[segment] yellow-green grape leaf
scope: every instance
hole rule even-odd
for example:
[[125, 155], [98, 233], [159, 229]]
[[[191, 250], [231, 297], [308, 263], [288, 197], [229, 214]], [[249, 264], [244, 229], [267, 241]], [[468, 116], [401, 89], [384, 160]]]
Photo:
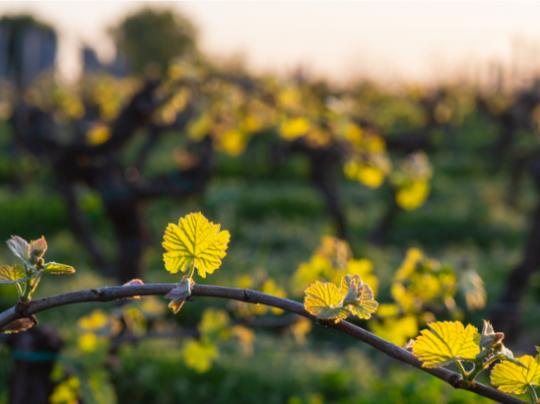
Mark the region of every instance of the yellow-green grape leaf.
[[11, 266], [7, 265], [0, 265], [0, 284], [14, 284], [23, 282], [27, 280], [28, 278], [23, 267], [18, 265]]
[[108, 326], [109, 322], [109, 318], [107, 314], [103, 311], [99, 309], [96, 309], [89, 314], [85, 316], [80, 318], [77, 323], [80, 328], [85, 331], [98, 331], [103, 329]]
[[231, 129], [226, 131], [219, 137], [218, 148], [231, 156], [236, 157], [243, 153], [247, 145], [247, 136], [242, 132], [236, 129]]
[[225, 230], [222, 231], [219, 224], [215, 224], [209, 221], [199, 212], [192, 213], [180, 219], [178, 225], [170, 223], [167, 227], [164, 234], [162, 245], [166, 251], [163, 255], [166, 270], [172, 273], [176, 273], [179, 271], [185, 272], [194, 266], [202, 278], [205, 278], [207, 273], [210, 274], [221, 266], [221, 260], [226, 256], [226, 252], [230, 236], [229, 232]]
[[289, 329], [296, 343], [301, 345], [305, 343], [307, 334], [312, 330], [312, 322], [305, 318], [299, 318]]
[[420, 249], [416, 248], [409, 248], [406, 253], [406, 255], [401, 265], [394, 275], [394, 280], [399, 281], [405, 280], [410, 278], [415, 272], [417, 268], [420, 263], [425, 257], [423, 253]]
[[213, 123], [213, 118], [207, 113], [202, 114], [190, 123], [187, 130], [189, 137], [193, 140], [200, 140], [204, 138], [210, 131], [212, 127]]
[[210, 369], [212, 364], [219, 354], [217, 347], [211, 343], [205, 343], [190, 339], [185, 344], [182, 351], [186, 366], [194, 370], [199, 373], [205, 373]]
[[348, 259], [345, 272], [349, 275], [359, 275], [363, 282], [369, 285], [376, 295], [379, 283], [377, 276], [373, 275], [373, 262], [368, 259], [362, 258], [364, 259]]
[[59, 275], [72, 274], [76, 272], [75, 268], [72, 266], [60, 263], [54, 262], [49, 262], [44, 265], [44, 272], [53, 275]]
[[96, 334], [92, 332], [83, 332], [78, 338], [77, 343], [77, 347], [81, 352], [86, 353], [91, 353], [95, 351], [99, 347], [101, 337]]
[[526, 355], [516, 358], [522, 365], [509, 361], [503, 361], [495, 365], [491, 371], [490, 380], [492, 384], [502, 391], [507, 393], [522, 394], [526, 392], [532, 386], [536, 386], [540, 385], [540, 355], [533, 357], [529, 355]]
[[320, 244], [314, 255], [318, 257], [323, 258], [334, 268], [339, 270], [347, 268], [348, 264], [352, 258], [352, 252], [349, 245], [346, 241], [330, 236], [325, 236], [321, 238]]
[[373, 313], [377, 310], [379, 304], [375, 301], [373, 292], [369, 285], [363, 282], [358, 275], [348, 276], [343, 277], [341, 287], [342, 291], [345, 295], [343, 302], [343, 304], [348, 311], [353, 315], [358, 317], [361, 319], [369, 319]]
[[333, 283], [316, 281], [316, 282], [310, 285], [305, 291], [304, 308], [311, 314], [315, 316], [319, 319], [328, 320], [334, 320], [336, 323], [348, 317], [348, 312], [343, 306], [344, 292]]
[[391, 287], [391, 294], [393, 298], [405, 312], [410, 312], [414, 310], [417, 305], [417, 301], [416, 296], [407, 289], [402, 283], [398, 282], [394, 282]]
[[49, 402], [52, 404], [71, 404], [79, 402], [80, 388], [80, 381], [76, 376], [72, 376], [56, 385], [52, 393], [49, 398]]
[[384, 181], [386, 175], [385, 171], [381, 168], [373, 165], [366, 164], [363, 162], [354, 159], [347, 162], [344, 167], [344, 171], [346, 176], [351, 179], [356, 180], [360, 182], [366, 186], [373, 189], [380, 187]]
[[420, 335], [414, 341], [413, 348], [413, 352], [422, 362], [423, 367], [431, 368], [445, 365], [457, 360], [474, 360], [476, 356], [480, 353], [480, 335], [477, 328], [471, 325], [464, 326], [460, 321], [443, 321], [441, 322], [433, 322], [428, 324], [430, 330], [426, 329], [422, 330]]
[[[231, 327], [230, 332], [232, 336], [239, 342], [242, 349], [245, 354], [250, 355], [253, 353], [253, 343], [255, 336], [254, 332], [250, 329], [244, 326], [240, 325], [235, 326]], [[306, 321], [310, 321], [306, 319]]]
[[96, 146], [106, 142], [106, 141], [110, 139], [112, 135], [111, 130], [108, 126], [104, 125], [94, 125], [86, 134], [86, 141], [89, 145]]
[[[276, 282], [272, 279], [267, 279], [264, 283], [262, 287], [262, 292], [278, 297], [283, 298], [287, 297], [285, 290], [278, 286]], [[278, 315], [283, 314], [283, 310], [278, 308], [272, 307], [271, 310], [272, 313]]]
[[395, 198], [397, 203], [400, 208], [407, 210], [414, 210], [421, 206], [425, 201], [429, 195], [430, 189], [429, 183], [424, 180], [415, 180], [409, 184], [400, 188], [397, 192]]
[[465, 297], [466, 304], [468, 309], [472, 310], [481, 309], [485, 307], [486, 301], [486, 293], [483, 280], [476, 271], [472, 269], [468, 269], [461, 276], [459, 285]]
[[306, 118], [302, 117], [296, 117], [285, 120], [280, 124], [279, 128], [279, 132], [282, 137], [287, 140], [293, 140], [299, 137], [303, 136], [309, 131], [310, 127], [310, 123]]
[[[370, 325], [370, 329], [377, 335], [398, 346], [404, 346], [411, 337], [417, 335], [418, 331], [418, 322], [415, 316], [411, 315], [406, 315], [402, 317], [393, 317], [384, 319], [381, 323], [375, 322]], [[377, 314], [380, 318], [380, 309]]]
[[165, 308], [164, 303], [158, 298], [154, 296], [148, 296], [141, 301], [140, 308], [143, 312], [146, 317], [152, 319], [163, 316]]
[[[378, 309], [377, 316], [382, 319], [389, 318], [394, 318], [399, 316], [400, 312], [400, 308], [397, 304], [389, 303], [384, 303], [380, 304]], [[416, 330], [415, 334], [416, 336], [417, 332]]]
[[230, 335], [230, 318], [225, 310], [215, 309], [209, 308], [204, 311], [202, 318], [198, 326], [198, 329], [201, 336], [207, 340], [213, 341], [218, 340], [226, 340]]

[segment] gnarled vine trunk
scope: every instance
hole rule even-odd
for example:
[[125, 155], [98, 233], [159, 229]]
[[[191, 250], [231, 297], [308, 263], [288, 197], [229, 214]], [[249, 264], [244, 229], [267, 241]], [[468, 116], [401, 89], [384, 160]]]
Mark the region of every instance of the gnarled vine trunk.
[[14, 358], [14, 365], [10, 375], [9, 404], [48, 404], [50, 396], [54, 388], [54, 383], [50, 377], [55, 363], [56, 357], [62, 346], [63, 342], [56, 331], [49, 327], [41, 327], [37, 326], [28, 331], [9, 336], [8, 343]]

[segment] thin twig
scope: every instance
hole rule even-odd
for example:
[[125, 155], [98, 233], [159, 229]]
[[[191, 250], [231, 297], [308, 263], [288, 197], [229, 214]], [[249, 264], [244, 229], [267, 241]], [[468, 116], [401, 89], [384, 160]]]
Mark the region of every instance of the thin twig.
[[[477, 382], [467, 383], [459, 374], [444, 368], [423, 368], [420, 361], [410, 352], [387, 341], [358, 326], [346, 321], [342, 321], [336, 324], [330, 322], [318, 323], [322, 325], [339, 330], [371, 346], [377, 350], [397, 360], [431, 374], [456, 388], [468, 390], [477, 394], [502, 403], [515, 404], [523, 404], [524, 402], [515, 397], [511, 396], [493, 388]], [[0, 313], [0, 329], [14, 320], [56, 307], [85, 302], [105, 302], [140, 295], [165, 295], [177, 284], [160, 283], [131, 286], [118, 286], [84, 290], [44, 298], [33, 301], [23, 306], [16, 305]], [[301, 303], [252, 290], [209, 285], [194, 284], [192, 291], [192, 297], [214, 297], [235, 300], [274, 307], [314, 320], [317, 319], [305, 311]]]

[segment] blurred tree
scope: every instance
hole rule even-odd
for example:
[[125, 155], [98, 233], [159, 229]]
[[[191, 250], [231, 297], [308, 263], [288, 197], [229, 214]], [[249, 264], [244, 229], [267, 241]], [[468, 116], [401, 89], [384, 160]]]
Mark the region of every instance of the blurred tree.
[[[183, 167], [150, 177], [145, 176], [144, 166], [150, 155], [164, 135], [169, 134], [181, 137], [194, 111], [190, 104], [169, 123], [161, 125], [153, 121], [154, 115], [164, 101], [159, 95], [160, 84], [159, 80], [147, 80], [130, 98], [110, 124], [109, 128], [110, 134], [103, 140], [97, 143], [85, 141], [87, 123], [92, 121], [92, 106], [86, 105], [87, 115], [71, 121], [68, 130], [72, 133], [68, 142], [61, 138], [65, 130], [50, 111], [30, 103], [23, 99], [15, 106], [10, 121], [13, 128], [14, 139], [21, 148], [51, 167], [58, 189], [65, 201], [71, 225], [76, 236], [88, 251], [95, 265], [122, 282], [142, 276], [142, 253], [148, 238], [143, 212], [147, 201], [164, 196], [182, 198], [201, 193], [209, 179], [213, 169], [213, 151], [211, 137], [205, 136], [196, 144], [190, 144], [190, 149], [197, 149], [197, 158], [192, 155], [192, 164], [188, 167]], [[113, 273], [109, 260], [101, 249], [87, 221], [75, 188], [81, 184], [88, 186], [99, 194], [108, 220], [112, 226], [117, 244], [117, 252]], [[125, 152], [131, 141], [143, 130], [147, 131], [146, 139], [137, 151], [134, 159]]]
[[161, 73], [165, 72], [171, 60], [176, 57], [188, 54], [195, 54], [197, 50], [196, 41], [197, 32], [195, 27], [189, 18], [175, 11], [144, 8], [126, 17], [115, 27], [111, 28], [110, 32], [119, 52], [124, 55], [131, 71], [138, 74], [145, 73], [149, 69], [158, 69]]

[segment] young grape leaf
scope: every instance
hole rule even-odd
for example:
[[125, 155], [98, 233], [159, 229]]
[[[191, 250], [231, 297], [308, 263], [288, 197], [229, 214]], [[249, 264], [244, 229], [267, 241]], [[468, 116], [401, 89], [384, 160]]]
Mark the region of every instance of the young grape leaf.
[[[71, 376], [67, 378], [63, 377], [61, 378], [63, 379], [55, 380], [57, 383], [49, 398], [49, 402], [54, 404], [61, 403], [78, 403], [80, 395], [80, 381], [76, 376]], [[55, 367], [56, 369], [60, 367]]]
[[179, 284], [168, 292], [165, 296], [165, 298], [171, 299], [168, 306], [175, 315], [180, 311], [184, 304], [186, 299], [191, 295], [192, 282], [190, 278], [184, 277]]
[[192, 369], [199, 373], [205, 373], [211, 368], [212, 364], [218, 357], [219, 353], [216, 345], [212, 343], [198, 341], [190, 338], [185, 344], [182, 351], [183, 356], [187, 367]]
[[299, 137], [303, 136], [309, 131], [310, 127], [310, 122], [306, 118], [300, 117], [296, 117], [284, 121], [280, 124], [279, 128], [279, 132], [282, 137], [287, 140], [293, 140]]
[[[230, 328], [231, 336], [239, 342], [244, 354], [251, 355], [253, 352], [253, 342], [255, 337], [254, 332], [249, 328], [241, 325], [237, 325]], [[303, 319], [309, 323], [310, 323], [308, 319]]]
[[30, 245], [26, 240], [21, 237], [16, 235], [12, 235], [10, 239], [6, 243], [11, 252], [18, 258], [24, 262], [30, 260]]
[[178, 314], [182, 308], [185, 303], [185, 300], [171, 300], [168, 305], [168, 307], [173, 313], [174, 314]]
[[494, 357], [501, 361], [510, 361], [519, 366], [523, 366], [514, 356], [513, 352], [504, 345], [503, 342], [505, 335], [501, 332], [496, 332], [490, 322], [484, 319], [480, 342], [481, 352], [476, 359], [481, 361], [490, 360], [490, 358]]
[[486, 292], [482, 278], [479, 275], [474, 269], [468, 269], [461, 275], [459, 285], [464, 295], [466, 304], [468, 309], [473, 310], [482, 309], [486, 303]]
[[221, 309], [215, 309], [209, 308], [204, 311], [198, 326], [198, 330], [202, 340], [211, 341], [225, 340], [230, 337], [230, 319], [226, 311]]
[[[383, 319], [381, 322], [375, 322], [371, 324], [370, 329], [377, 335], [396, 345], [403, 347], [410, 340], [411, 336], [417, 335], [418, 331], [418, 321], [414, 315], [406, 315], [402, 317], [397, 316]], [[377, 317], [381, 317], [379, 313]]]
[[144, 281], [138, 278], [134, 278], [124, 283], [122, 286], [142, 286], [144, 285]]
[[44, 266], [44, 272], [53, 275], [59, 275], [72, 274], [76, 272], [75, 268], [72, 266], [60, 263], [52, 262], [47, 262]]
[[540, 355], [533, 357], [529, 355], [525, 355], [515, 359], [521, 364], [508, 361], [503, 361], [495, 365], [491, 371], [490, 382], [500, 390], [507, 393], [522, 394], [526, 392], [532, 386], [536, 386], [540, 385]]
[[170, 273], [184, 272], [194, 266], [198, 271], [199, 275], [203, 278], [212, 273], [221, 266], [221, 260], [225, 257], [230, 235], [228, 231], [220, 231], [220, 224], [215, 224], [209, 221], [199, 212], [192, 213], [180, 219], [178, 225], [170, 223], [167, 227], [164, 234], [162, 245], [166, 251], [163, 256], [165, 267]]
[[414, 210], [421, 206], [425, 201], [429, 195], [430, 190], [430, 186], [428, 180], [414, 180], [409, 183], [399, 188], [396, 193], [395, 199], [398, 206], [405, 210]]
[[[286, 297], [286, 292], [280, 287], [278, 285], [273, 279], [267, 279], [262, 286], [261, 291], [263, 292], [277, 297], [284, 298]], [[279, 315], [285, 312], [281, 309], [274, 307], [270, 309], [273, 314]]]
[[430, 330], [426, 329], [422, 330], [420, 335], [414, 341], [413, 348], [413, 353], [423, 362], [421, 366], [430, 368], [434, 367], [443, 366], [457, 360], [474, 360], [476, 356], [480, 353], [480, 335], [477, 328], [469, 324], [465, 327], [460, 321], [443, 321], [429, 323]]
[[342, 292], [345, 296], [343, 304], [350, 313], [362, 319], [369, 319], [373, 313], [377, 310], [379, 304], [375, 301], [373, 292], [369, 286], [361, 280], [357, 274], [352, 276], [348, 275], [343, 277], [341, 286]]
[[333, 283], [316, 281], [316, 282], [310, 285], [305, 291], [304, 308], [311, 314], [315, 316], [319, 319], [328, 320], [334, 320], [336, 323], [348, 317], [348, 312], [343, 306], [343, 302], [345, 295], [344, 291], [339, 288]]
[[103, 329], [109, 325], [110, 319], [108, 315], [103, 311], [99, 309], [95, 309], [89, 314], [80, 318], [77, 323], [77, 324], [82, 330], [90, 332], [97, 332]]
[[23, 267], [18, 265], [13, 266], [5, 265], [0, 265], [0, 284], [14, 284], [23, 282], [27, 280], [28, 278]]
[[504, 333], [499, 332], [495, 332], [492, 324], [488, 321], [484, 319], [483, 326], [481, 335], [480, 344], [481, 348], [488, 349], [492, 348], [492, 347], [497, 345], [501, 345], [504, 338]]
[[38, 323], [36, 317], [32, 315], [32, 316], [20, 318], [13, 321], [9, 323], [0, 329], [0, 333], [11, 334], [22, 332], [34, 327]]
[[29, 242], [30, 257], [33, 259], [38, 259], [43, 257], [48, 248], [48, 245], [46, 240], [44, 236], [41, 236], [39, 239], [33, 240]]
[[[144, 281], [138, 278], [134, 278], [124, 283], [122, 286], [140, 286], [144, 285]], [[128, 299], [135, 300], [140, 300], [142, 296], [136, 295], [132, 296]]]

